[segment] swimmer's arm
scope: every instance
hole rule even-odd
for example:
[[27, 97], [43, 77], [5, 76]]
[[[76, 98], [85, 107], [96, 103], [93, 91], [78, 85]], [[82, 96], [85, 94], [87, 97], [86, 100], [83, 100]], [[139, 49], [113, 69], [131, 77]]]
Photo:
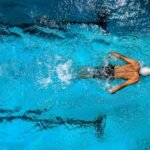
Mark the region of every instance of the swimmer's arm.
[[110, 52], [110, 55], [115, 57], [118, 58], [122, 59], [128, 63], [132, 64], [139, 63], [137, 61], [126, 57], [118, 53], [112, 52]]
[[129, 80], [120, 85], [115, 87], [115, 88], [107, 90], [112, 94], [127, 86], [135, 83], [139, 81], [139, 79], [132, 79], [134, 80]]

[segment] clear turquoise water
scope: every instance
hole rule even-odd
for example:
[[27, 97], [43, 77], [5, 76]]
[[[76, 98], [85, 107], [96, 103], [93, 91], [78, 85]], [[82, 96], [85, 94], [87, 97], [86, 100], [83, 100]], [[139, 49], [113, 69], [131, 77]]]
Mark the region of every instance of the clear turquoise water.
[[[124, 81], [120, 80], [111, 82], [91, 79], [85, 80], [75, 78], [77, 73], [83, 66], [90, 66], [103, 65], [108, 61], [107, 56], [111, 50], [122, 53], [122, 54], [140, 61], [141, 65], [150, 65], [150, 38], [149, 34], [125, 35], [117, 35], [100, 31], [97, 26], [77, 25], [67, 25], [67, 32], [49, 29], [45, 32], [53, 33], [53, 37], [49, 38], [23, 33], [23, 30], [19, 28], [11, 28], [10, 30], [21, 35], [21, 37], [5, 36], [0, 36], [0, 127], [0, 149], [4, 150], [8, 149], [13, 150], [23, 149], [28, 150], [90, 150], [149, 150], [150, 148], [150, 110], [150, 97], [149, 93], [150, 89], [150, 77], [142, 77], [139, 83], [126, 88], [113, 95], [109, 94], [107, 90], [109, 86], [113, 86]], [[85, 123], [85, 127], [80, 121], [83, 120], [86, 122], [90, 121], [94, 123], [98, 117], [104, 116], [101, 135], [99, 135], [97, 130], [95, 124]], [[110, 62], [114, 64], [123, 64], [124, 62], [117, 60], [111, 59]], [[73, 121], [71, 123], [65, 121], [67, 118]], [[60, 118], [65, 122], [58, 121], [56, 117]], [[79, 120], [77, 124], [72, 120]], [[50, 120], [47, 122], [43, 120]]]

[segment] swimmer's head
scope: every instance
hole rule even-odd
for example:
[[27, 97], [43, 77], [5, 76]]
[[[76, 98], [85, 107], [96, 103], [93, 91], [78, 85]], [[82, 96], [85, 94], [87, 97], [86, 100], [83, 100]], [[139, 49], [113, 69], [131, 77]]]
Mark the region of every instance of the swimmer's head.
[[140, 70], [140, 75], [145, 76], [146, 76], [150, 75], [150, 68], [148, 67], [142, 67]]

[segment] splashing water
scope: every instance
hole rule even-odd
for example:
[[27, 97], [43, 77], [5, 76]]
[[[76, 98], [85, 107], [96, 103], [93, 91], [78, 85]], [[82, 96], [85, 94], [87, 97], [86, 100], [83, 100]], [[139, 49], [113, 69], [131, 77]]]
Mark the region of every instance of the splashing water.
[[[142, 6], [135, 2], [130, 3], [126, 1], [115, 1], [115, 5], [111, 2], [105, 1], [103, 5], [106, 5], [108, 12], [112, 12], [109, 18], [112, 32], [101, 32], [97, 25], [67, 25], [60, 29], [52, 29], [36, 26], [32, 26], [28, 28], [19, 26], [17, 28], [7, 27], [7, 32], [1, 32], [0, 51], [0, 65], [2, 69], [2, 73], [0, 73], [0, 107], [0, 133], [2, 146], [6, 149], [12, 148], [17, 149], [77, 149], [86, 150], [101, 149], [128, 150], [137, 148], [141, 149], [148, 148], [147, 140], [150, 134], [149, 129], [150, 108], [149, 95], [150, 86], [149, 77], [145, 78], [141, 77], [141, 83], [128, 87], [113, 95], [109, 94], [106, 89], [115, 84], [120, 84], [120, 80], [114, 81], [111, 84], [107, 81], [100, 81], [92, 79], [84, 80], [77, 78], [77, 82], [72, 82], [77, 71], [87, 66], [105, 66], [110, 62], [115, 65], [120, 65], [125, 63], [118, 60], [112, 60], [108, 61], [107, 56], [111, 50], [121, 53], [147, 65], [150, 65], [149, 59], [150, 55], [150, 42], [149, 29], [145, 28], [147, 35], [142, 31], [138, 33], [133, 31], [131, 35], [129, 31], [133, 26], [136, 21], [142, 21], [146, 18], [137, 19], [139, 14], [133, 12]], [[97, 1], [88, 1], [85, 9], [78, 5], [80, 13], [87, 9], [89, 4], [92, 6], [91, 10], [96, 10], [93, 5]], [[132, 27], [124, 32], [127, 34], [119, 34], [118, 27], [128, 27], [129, 23]], [[71, 13], [65, 13], [65, 17], [77, 15], [76, 9]], [[103, 116], [106, 120], [105, 125], [102, 125], [98, 116]], [[128, 5], [132, 12], [121, 13], [121, 9], [126, 10]], [[67, 0], [63, 10], [68, 10]], [[101, 130], [103, 134], [99, 138], [97, 135]], [[142, 24], [142, 29], [148, 22]], [[137, 6], [132, 11], [133, 5]], [[78, 2], [84, 5], [84, 1]], [[65, 83], [65, 89], [61, 86]], [[144, 15], [147, 11], [144, 12], [140, 10]], [[115, 23], [112, 22], [116, 19]]]
[[72, 60], [69, 60], [63, 64], [59, 64], [56, 68], [57, 74], [59, 79], [63, 82], [67, 84], [70, 84], [70, 81], [72, 78], [71, 70]]

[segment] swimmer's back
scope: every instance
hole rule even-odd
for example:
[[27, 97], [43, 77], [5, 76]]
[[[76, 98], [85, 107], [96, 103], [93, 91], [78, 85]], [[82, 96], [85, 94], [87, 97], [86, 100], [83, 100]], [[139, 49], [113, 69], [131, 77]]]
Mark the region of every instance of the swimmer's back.
[[128, 79], [128, 80], [133, 78], [137, 78], [138, 77], [139, 79], [139, 72], [140, 68], [139, 64], [128, 64], [121, 66], [117, 66], [115, 67], [114, 76], [116, 78]]

